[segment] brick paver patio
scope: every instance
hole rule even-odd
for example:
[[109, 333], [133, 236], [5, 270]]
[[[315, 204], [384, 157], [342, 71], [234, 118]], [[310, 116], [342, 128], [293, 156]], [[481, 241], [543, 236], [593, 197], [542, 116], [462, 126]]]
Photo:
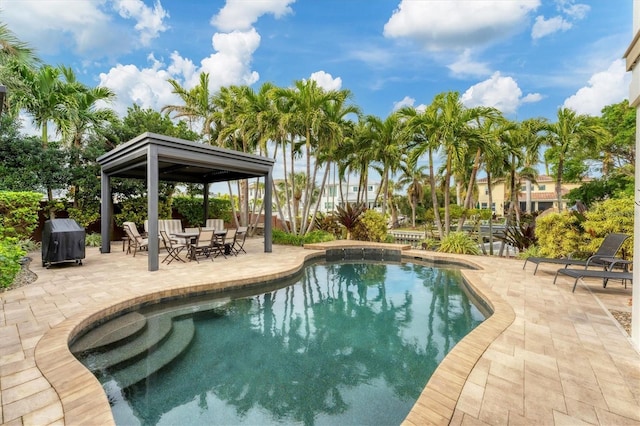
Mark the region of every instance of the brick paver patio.
[[[404, 250], [406, 256], [462, 260], [481, 268], [463, 272], [474, 289], [492, 305], [495, 313], [454, 348], [432, 377], [405, 423], [410, 424], [528, 424], [561, 425], [600, 424], [605, 425], [640, 424], [640, 356], [608, 309], [629, 311], [630, 290], [613, 281], [605, 290], [597, 280], [580, 283], [575, 292], [571, 293], [572, 281], [562, 278], [553, 286], [553, 269], [542, 266], [535, 277], [519, 260], [478, 256], [452, 256], [417, 250]], [[250, 284], [256, 276], [274, 278], [285, 276], [300, 268], [305, 259], [323, 251], [274, 245], [272, 253], [262, 253], [262, 239], [247, 240], [248, 254], [212, 262], [161, 264], [159, 272], [148, 272], [146, 252], [134, 256], [123, 254], [121, 244], [114, 243], [111, 254], [100, 254], [98, 249], [89, 248], [83, 266], [72, 264], [55, 265], [48, 269], [42, 268], [39, 253], [35, 253], [31, 268], [39, 277], [35, 283], [0, 294], [0, 420], [7, 425], [83, 424], [113, 424], [110, 408], [100, 384], [69, 352], [66, 342], [79, 330], [98, 319], [132, 305], [159, 297]]]

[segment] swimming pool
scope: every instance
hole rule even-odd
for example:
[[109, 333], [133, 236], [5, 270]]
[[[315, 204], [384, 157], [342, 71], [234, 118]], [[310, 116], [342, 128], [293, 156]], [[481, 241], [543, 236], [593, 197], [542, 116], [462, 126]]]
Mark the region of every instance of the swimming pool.
[[[184, 300], [141, 308], [127, 324], [115, 329], [133, 331], [130, 335], [91, 351], [82, 360], [99, 378], [108, 393], [117, 424], [284, 424], [398, 424], [404, 419], [438, 364], [453, 346], [486, 318], [466, 293], [459, 270], [422, 262], [404, 263], [359, 262], [325, 262], [308, 265], [292, 285], [271, 289], [258, 295], [238, 298], [234, 296], [214, 299]], [[146, 358], [145, 345], [158, 354], [170, 340], [169, 347], [187, 347], [159, 368]], [[113, 348], [137, 348], [130, 357], [113, 355]], [[168, 328], [172, 330], [162, 339], [151, 335]]]

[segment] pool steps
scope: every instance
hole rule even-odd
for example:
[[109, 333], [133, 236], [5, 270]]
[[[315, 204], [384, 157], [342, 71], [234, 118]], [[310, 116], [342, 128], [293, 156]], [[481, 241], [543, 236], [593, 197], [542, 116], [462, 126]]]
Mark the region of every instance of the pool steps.
[[214, 310], [230, 302], [229, 297], [203, 302], [199, 301], [153, 310], [147, 313], [131, 312], [110, 320], [81, 336], [70, 347], [72, 353], [88, 355], [82, 357], [82, 362], [93, 372], [107, 371], [123, 389], [145, 379], [173, 361], [190, 345], [195, 332], [192, 314]]

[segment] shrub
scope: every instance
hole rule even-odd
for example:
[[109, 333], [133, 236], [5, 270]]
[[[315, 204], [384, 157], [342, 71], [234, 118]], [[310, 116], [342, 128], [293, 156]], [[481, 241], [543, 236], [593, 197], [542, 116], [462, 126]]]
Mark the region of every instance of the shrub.
[[622, 250], [626, 259], [633, 259], [634, 215], [634, 203], [633, 196], [611, 199], [594, 204], [591, 209], [585, 213], [585, 220], [582, 225], [592, 238], [585, 249], [590, 253], [595, 252], [600, 245], [604, 237], [610, 233], [622, 233], [632, 236], [623, 245]]
[[372, 210], [366, 210], [360, 217], [353, 230], [353, 238], [357, 240], [363, 241], [384, 242], [387, 234], [387, 221], [384, 215]]
[[332, 234], [337, 238], [341, 238], [343, 229], [333, 214], [329, 214], [325, 215], [323, 213], [319, 212], [316, 217], [314, 223], [315, 228], [319, 230], [325, 231]]
[[590, 254], [584, 249], [588, 241], [588, 236], [584, 231], [578, 217], [568, 212], [552, 213], [543, 216], [539, 216], [536, 221], [535, 232], [539, 252], [542, 257], [547, 257], [558, 258], [563, 257], [586, 258]]
[[23, 250], [28, 253], [30, 252], [39, 251], [41, 247], [41, 243], [33, 240], [29, 238], [29, 239], [20, 240], [19, 239], [18, 244], [22, 249]]
[[285, 231], [274, 229], [272, 233], [272, 242], [275, 244], [299, 246], [303, 246], [305, 244], [309, 244], [336, 240], [334, 236], [326, 231], [318, 230], [313, 231], [303, 236], [298, 235], [285, 232]]
[[20, 262], [26, 253], [19, 245], [16, 238], [8, 238], [0, 240], [0, 287], [4, 288], [8, 287], [12, 284], [15, 277], [19, 272], [21, 268]]
[[89, 247], [100, 247], [101, 245], [101, 234], [97, 233], [92, 233], [85, 236], [85, 245]]
[[477, 241], [476, 241], [466, 233], [462, 232], [451, 232], [441, 240], [440, 246], [438, 250], [439, 252], [460, 254], [465, 254], [478, 255], [480, 252]]
[[30, 238], [38, 223], [38, 219], [39, 203], [42, 198], [42, 194], [33, 192], [10, 192], [2, 191], [0, 194], [0, 236], [13, 237], [20, 239]]
[[336, 219], [340, 224], [346, 228], [347, 232], [347, 239], [351, 239], [353, 233], [360, 218], [366, 210], [366, 206], [363, 204], [353, 204], [347, 203], [345, 207], [338, 206], [336, 210]]
[[[177, 196], [172, 199], [172, 206], [184, 218], [188, 225], [195, 226], [200, 226], [204, 225], [203, 216], [204, 216], [203, 203], [203, 198]], [[223, 219], [226, 223], [232, 220], [230, 199], [209, 198], [209, 218]], [[172, 215], [169, 214], [168, 218]]]
[[425, 250], [437, 250], [440, 244], [440, 240], [433, 238], [426, 238], [421, 241], [421, 243], [420, 247]]

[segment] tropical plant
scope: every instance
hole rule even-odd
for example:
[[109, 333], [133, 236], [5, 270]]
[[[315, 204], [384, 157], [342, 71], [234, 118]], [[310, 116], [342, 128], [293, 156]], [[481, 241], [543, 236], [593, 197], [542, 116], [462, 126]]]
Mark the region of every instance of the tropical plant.
[[451, 232], [443, 238], [441, 239], [439, 248], [438, 249], [439, 252], [460, 254], [479, 255], [480, 251], [478, 244], [471, 236], [466, 233], [457, 231], [455, 232]]
[[[547, 133], [546, 144], [550, 147], [545, 153], [545, 158], [548, 163], [552, 164], [555, 170], [556, 179], [555, 190], [559, 212], [562, 211], [562, 186], [566, 163], [573, 158], [577, 157], [580, 153], [584, 153], [586, 149], [595, 147], [600, 139], [607, 138], [608, 132], [587, 115], [579, 115], [573, 110], [563, 107], [558, 110], [556, 122], [548, 125], [546, 129]], [[577, 163], [587, 167], [579, 156]]]
[[354, 226], [352, 238], [356, 240], [379, 242], [383, 242], [386, 240], [387, 232], [387, 220], [385, 215], [369, 209], [364, 212]]
[[357, 204], [347, 203], [344, 207], [340, 206], [337, 206], [335, 214], [336, 220], [346, 229], [347, 233], [347, 239], [352, 239], [352, 234], [356, 227], [361, 217], [367, 209], [365, 204]]

